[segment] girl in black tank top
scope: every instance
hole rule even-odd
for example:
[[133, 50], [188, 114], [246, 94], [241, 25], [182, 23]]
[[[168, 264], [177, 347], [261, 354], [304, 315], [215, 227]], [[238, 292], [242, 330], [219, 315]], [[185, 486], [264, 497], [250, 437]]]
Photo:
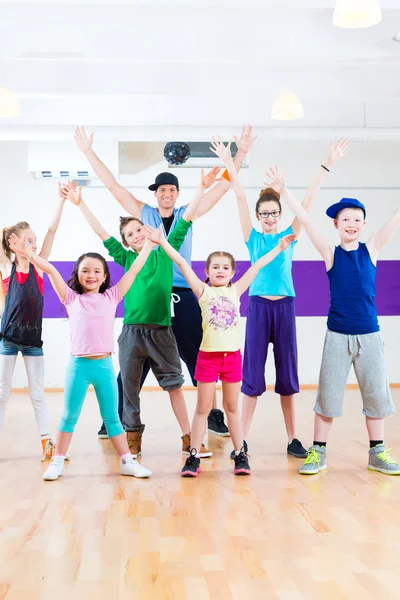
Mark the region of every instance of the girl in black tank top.
[[[12, 378], [18, 353], [22, 352], [28, 379], [29, 394], [32, 402], [41, 439], [42, 453], [42, 460], [48, 460], [52, 458], [55, 448], [50, 436], [50, 422], [44, 395], [44, 360], [42, 346], [42, 323], [43, 295], [40, 283], [43, 276], [22, 256], [12, 254], [8, 240], [13, 233], [29, 242], [36, 253], [36, 238], [28, 223], [23, 221], [3, 229], [0, 250], [0, 298], [2, 302], [0, 308], [1, 319], [0, 326], [0, 431], [4, 417], [6, 404], [10, 396]], [[50, 253], [56, 231], [58, 227], [65, 201], [61, 193], [55, 216], [51, 222], [39, 255], [47, 259]], [[8, 289], [6, 293], [6, 285], [8, 279]]]

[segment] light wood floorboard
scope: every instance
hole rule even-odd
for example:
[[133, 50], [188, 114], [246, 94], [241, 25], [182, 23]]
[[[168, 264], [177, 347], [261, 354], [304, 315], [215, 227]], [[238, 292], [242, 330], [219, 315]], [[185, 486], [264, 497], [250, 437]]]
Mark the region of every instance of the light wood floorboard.
[[[336, 421], [328, 446], [328, 470], [316, 476], [302, 477], [296, 473], [302, 461], [286, 455], [286, 441], [278, 397], [270, 391], [260, 399], [249, 441], [251, 477], [233, 477], [230, 438], [208, 437], [208, 444], [215, 453], [211, 459], [202, 459], [202, 475], [193, 481], [178, 476], [183, 462], [179, 431], [165, 394], [145, 391], [142, 401], [146, 425], [142, 462], [154, 471], [151, 480], [139, 480], [118, 476], [118, 461], [108, 440], [98, 440], [99, 415], [93, 392], [88, 395], [70, 450], [72, 457], [63, 477], [55, 482], [42, 482], [41, 475], [46, 467], [40, 461], [38, 436], [29, 399], [26, 394], [14, 394], [9, 403], [0, 442], [0, 600], [154, 600], [349, 600], [400, 599], [400, 477], [389, 477], [366, 470], [368, 445], [358, 391], [347, 390], [344, 417]], [[315, 391], [303, 391], [298, 398], [298, 435], [305, 445], [312, 443], [312, 413]], [[400, 415], [387, 419], [386, 443], [400, 461]], [[55, 433], [62, 408], [62, 394], [47, 394]], [[194, 409], [195, 392], [186, 393], [191, 413]], [[400, 400], [400, 390], [394, 389], [394, 402]]]

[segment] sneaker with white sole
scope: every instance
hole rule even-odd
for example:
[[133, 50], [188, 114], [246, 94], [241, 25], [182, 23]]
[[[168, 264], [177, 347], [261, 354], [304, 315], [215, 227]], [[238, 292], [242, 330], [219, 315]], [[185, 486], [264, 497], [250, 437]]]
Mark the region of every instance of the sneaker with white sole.
[[379, 444], [369, 450], [369, 456], [368, 469], [390, 475], [400, 475], [400, 468], [398, 464], [390, 455], [390, 449], [386, 449], [383, 444]]
[[126, 476], [132, 476], [138, 478], [149, 478], [152, 474], [151, 470], [147, 469], [136, 460], [132, 457], [133, 458], [121, 459], [121, 467], [120, 474]]
[[65, 458], [57, 455], [56, 454], [45, 472], [42, 477], [45, 481], [52, 481], [57, 479], [64, 474], [64, 464]]
[[[187, 434], [185, 434], [181, 437], [182, 441], [182, 454], [190, 456], [191, 452], [191, 434], [190, 432]], [[198, 455], [201, 458], [211, 457], [213, 453], [209, 449], [205, 447], [204, 443], [202, 443]]]
[[308, 449], [308, 455], [302, 466], [300, 468], [298, 473], [306, 475], [316, 474], [323, 470], [327, 469], [326, 460], [326, 447], [317, 445], [314, 445]]

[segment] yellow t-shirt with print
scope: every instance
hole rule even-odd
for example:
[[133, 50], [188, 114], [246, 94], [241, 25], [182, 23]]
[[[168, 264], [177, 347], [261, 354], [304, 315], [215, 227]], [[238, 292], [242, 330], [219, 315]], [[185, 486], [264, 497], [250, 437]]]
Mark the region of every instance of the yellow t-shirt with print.
[[199, 303], [202, 315], [202, 322], [203, 336], [200, 350], [207, 352], [233, 352], [240, 349], [240, 299], [235, 286], [225, 287], [211, 287], [206, 284], [202, 295], [199, 299]]

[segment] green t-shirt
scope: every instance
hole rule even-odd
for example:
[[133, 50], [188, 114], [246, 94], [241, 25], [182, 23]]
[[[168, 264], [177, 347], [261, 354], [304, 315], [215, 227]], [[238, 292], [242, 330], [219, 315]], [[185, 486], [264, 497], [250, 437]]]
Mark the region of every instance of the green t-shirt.
[[[173, 272], [172, 261], [159, 245], [155, 250], [151, 251], [149, 257], [124, 298], [124, 324], [155, 324], [163, 326], [171, 326], [170, 300], [173, 280]], [[126, 249], [119, 241], [112, 237], [103, 242], [109, 254], [117, 264], [123, 266], [126, 273], [139, 253]], [[192, 224], [181, 218], [174, 229], [167, 238], [172, 247], [178, 251], [183, 243], [186, 235]]]

